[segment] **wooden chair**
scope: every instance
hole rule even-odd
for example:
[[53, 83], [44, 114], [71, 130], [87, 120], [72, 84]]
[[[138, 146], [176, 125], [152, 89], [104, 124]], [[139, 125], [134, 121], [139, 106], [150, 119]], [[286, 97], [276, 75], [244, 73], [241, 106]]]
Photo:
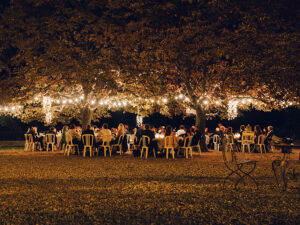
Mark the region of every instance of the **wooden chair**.
[[[140, 141], [141, 151], [141, 156], [140, 154], [141, 159], [143, 156], [144, 150], [145, 152], [145, 159], [149, 158], [148, 157], [148, 154], [150, 142], [150, 138], [147, 136], [143, 135]], [[154, 158], [156, 158], [156, 155], [155, 150], [153, 150]]]
[[180, 150], [184, 150], [184, 155], [187, 159], [189, 155], [190, 155], [192, 159], [192, 148], [191, 144], [192, 140], [192, 136], [187, 136], [189, 137], [185, 137], [184, 141], [184, 145], [183, 146], [178, 148], [177, 156], [178, 154], [179, 156]]
[[86, 154], [87, 153], [85, 152], [89, 150], [90, 154], [90, 158], [91, 157], [93, 156], [93, 152], [94, 136], [92, 134], [86, 134], [82, 135], [82, 142], [84, 146], [83, 152], [83, 156], [84, 158]]
[[48, 153], [49, 150], [50, 145], [53, 152], [54, 151], [55, 141], [55, 134], [46, 134], [46, 149]]
[[175, 157], [175, 138], [172, 136], [165, 136], [164, 141], [164, 148], [166, 152], [166, 158], [167, 160], [170, 152], [172, 155], [173, 160]]
[[[224, 186], [227, 180], [232, 180], [230, 181], [234, 182], [235, 188], [237, 187], [239, 183], [243, 181], [243, 183], [246, 177], [250, 178], [255, 184], [258, 189], [258, 185], [256, 181], [251, 175], [251, 173], [255, 171], [256, 165], [256, 161], [250, 160], [239, 160], [236, 158], [235, 151], [230, 149], [229, 144], [228, 142], [225, 147], [222, 151], [223, 158], [225, 166], [230, 172], [224, 179], [223, 186]], [[238, 178], [235, 182], [232, 178], [236, 174]], [[244, 167], [248, 167], [245, 170]]]
[[219, 151], [220, 141], [220, 136], [216, 134], [212, 136], [214, 137], [213, 138], [214, 150]]
[[266, 147], [264, 143], [266, 138], [266, 136], [264, 135], [259, 135], [258, 137], [258, 141], [256, 145], [254, 146], [257, 146], [261, 153], [261, 155], [264, 150], [266, 154]]
[[251, 151], [251, 146], [252, 144], [255, 148], [255, 139], [254, 132], [246, 132], [245, 130], [242, 134], [242, 144], [241, 142], [242, 151], [245, 152], [245, 148], [247, 147], [248, 151], [249, 154]]
[[36, 147], [36, 145], [33, 141], [33, 137], [32, 134], [24, 134], [25, 138], [25, 146], [24, 150], [27, 151], [35, 151]]
[[123, 153], [122, 149], [122, 145], [124, 137], [124, 135], [118, 137], [118, 142], [116, 144], [112, 144], [111, 146], [111, 150], [114, 150], [114, 148], [119, 149], [120, 155], [124, 154]]
[[73, 151], [75, 155], [75, 153], [77, 147], [78, 155], [80, 155], [78, 144], [73, 144], [72, 136], [70, 134], [66, 134], [66, 149], [65, 153], [69, 156], [71, 151]]
[[103, 148], [104, 153], [104, 157], [106, 157], [106, 151], [108, 150], [111, 158], [111, 152], [112, 154], [111, 148], [110, 141], [111, 143], [112, 136], [110, 135], [104, 135], [102, 138], [102, 144], [98, 147], [101, 149]]

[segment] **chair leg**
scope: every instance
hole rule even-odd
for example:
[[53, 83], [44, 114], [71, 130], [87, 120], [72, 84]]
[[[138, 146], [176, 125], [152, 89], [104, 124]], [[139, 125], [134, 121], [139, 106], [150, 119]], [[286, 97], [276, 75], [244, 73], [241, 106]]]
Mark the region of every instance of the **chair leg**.
[[168, 159], [169, 150], [170, 149], [166, 148], [166, 159]]
[[149, 158], [148, 157], [148, 147], [145, 151], [145, 159]]
[[143, 151], [144, 150], [142, 146], [141, 151], [140, 158], [142, 158], [143, 152]]

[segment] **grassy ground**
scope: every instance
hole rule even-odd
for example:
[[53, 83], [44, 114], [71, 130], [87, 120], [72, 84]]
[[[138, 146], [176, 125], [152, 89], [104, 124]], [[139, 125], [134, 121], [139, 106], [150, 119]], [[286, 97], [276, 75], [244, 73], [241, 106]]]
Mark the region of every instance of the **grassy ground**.
[[285, 193], [281, 193], [275, 188], [273, 175], [271, 169], [271, 160], [279, 156], [276, 154], [267, 154], [262, 157], [258, 154], [253, 154], [249, 156], [260, 161], [254, 174], [260, 185], [258, 191], [250, 181], [246, 182], [246, 186], [241, 185], [238, 190], [234, 190], [232, 185], [228, 184], [222, 190], [222, 179], [227, 173], [220, 153], [208, 153], [187, 160], [182, 158], [171, 160], [150, 158], [146, 160], [129, 156], [121, 156], [89, 158], [84, 158], [76, 156], [66, 157], [59, 153], [11, 151], [0, 151], [0, 224], [146, 224], [298, 224], [300, 211], [299, 196], [296, 189], [291, 189]]

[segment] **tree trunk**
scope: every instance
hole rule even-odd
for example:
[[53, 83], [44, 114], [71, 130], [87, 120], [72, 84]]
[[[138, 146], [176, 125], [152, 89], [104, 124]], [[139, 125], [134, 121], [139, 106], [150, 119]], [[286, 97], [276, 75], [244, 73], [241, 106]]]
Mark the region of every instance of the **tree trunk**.
[[89, 107], [90, 106], [87, 106], [83, 108], [81, 112], [81, 122], [83, 130], [85, 130], [87, 127], [87, 125], [91, 125], [92, 115], [93, 112], [92, 111]]
[[207, 151], [206, 142], [205, 134], [206, 122], [206, 115], [204, 111], [202, 110], [201, 106], [197, 106], [196, 109], [196, 125], [198, 128], [201, 134], [200, 144], [201, 150], [201, 151], [205, 152]]

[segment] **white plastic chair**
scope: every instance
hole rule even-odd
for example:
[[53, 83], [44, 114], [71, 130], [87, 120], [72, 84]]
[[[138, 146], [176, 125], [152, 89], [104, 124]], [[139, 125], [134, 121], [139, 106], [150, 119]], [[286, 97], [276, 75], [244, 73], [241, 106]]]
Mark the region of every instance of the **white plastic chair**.
[[51, 146], [51, 150], [54, 151], [55, 141], [55, 134], [46, 134], [46, 146], [47, 144], [46, 148], [47, 152], [49, 151], [49, 147]]
[[184, 145], [178, 149], [178, 151], [177, 155], [179, 155], [180, 150], [184, 150], [184, 155], [187, 159], [188, 158], [190, 154], [191, 159], [192, 157], [192, 151], [193, 147], [191, 145], [192, 140], [192, 136], [187, 136], [189, 137], [185, 137], [184, 141]]
[[219, 135], [215, 134], [214, 136], [213, 134], [213, 138], [214, 150], [219, 151], [220, 142], [220, 138]]
[[262, 154], [264, 150], [266, 154], [266, 147], [264, 143], [266, 138], [266, 136], [264, 135], [259, 135], [258, 137], [258, 141], [256, 145], [257, 146], [258, 146], [259, 151], [260, 149], [261, 154]]
[[112, 137], [111, 135], [104, 135], [102, 138], [102, 144], [99, 146], [101, 150], [102, 147], [104, 152], [104, 157], [106, 157], [106, 152], [108, 149], [110, 156], [110, 158], [112, 153], [111, 149], [111, 145], [110, 144]]
[[86, 150], [87, 152], [89, 149], [90, 153], [90, 157], [94, 156], [93, 155], [93, 150], [94, 136], [91, 134], [86, 134], [82, 135], [82, 140], [84, 147], [83, 152], [83, 156], [84, 158], [86, 154]]
[[170, 152], [172, 155], [173, 160], [175, 157], [175, 138], [172, 136], [165, 136], [164, 141], [164, 148], [166, 152], [166, 158], [167, 160]]
[[248, 132], [244, 131], [242, 134], [242, 150], [244, 153], [247, 146], [248, 152], [249, 154], [251, 151], [251, 145], [255, 145], [255, 141], [254, 138], [255, 140], [254, 132]]

